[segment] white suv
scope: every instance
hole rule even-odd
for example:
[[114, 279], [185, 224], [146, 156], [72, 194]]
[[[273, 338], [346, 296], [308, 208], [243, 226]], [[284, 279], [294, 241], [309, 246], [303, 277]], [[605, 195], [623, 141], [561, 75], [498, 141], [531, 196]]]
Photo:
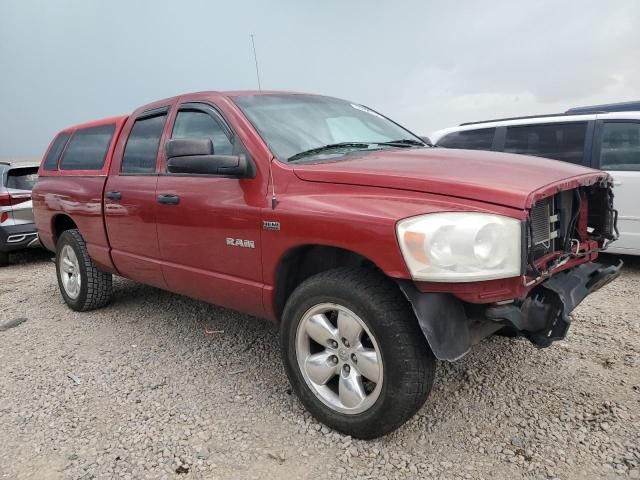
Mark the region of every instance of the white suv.
[[619, 213], [618, 222], [620, 237], [608, 250], [613, 253], [640, 255], [640, 101], [573, 108], [561, 114], [511, 118], [469, 123], [435, 132], [431, 138], [435, 145], [448, 148], [488, 150], [539, 156], [583, 165], [608, 171], [614, 179], [615, 206]]

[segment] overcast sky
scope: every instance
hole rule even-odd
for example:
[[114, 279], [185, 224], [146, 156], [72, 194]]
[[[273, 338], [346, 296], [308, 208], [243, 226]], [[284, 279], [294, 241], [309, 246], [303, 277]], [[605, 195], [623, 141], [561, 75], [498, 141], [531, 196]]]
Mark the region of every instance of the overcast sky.
[[579, 105], [640, 99], [640, 0], [461, 1], [285, 0], [280, 1], [116, 0], [0, 0], [0, 158], [39, 158], [55, 133], [64, 127], [91, 119], [126, 113], [147, 102], [186, 92], [203, 90], [254, 89], [257, 85], [249, 35], [255, 34], [262, 87], [328, 94], [363, 103], [386, 114], [420, 134], [468, 121], [506, 116], [555, 112]]

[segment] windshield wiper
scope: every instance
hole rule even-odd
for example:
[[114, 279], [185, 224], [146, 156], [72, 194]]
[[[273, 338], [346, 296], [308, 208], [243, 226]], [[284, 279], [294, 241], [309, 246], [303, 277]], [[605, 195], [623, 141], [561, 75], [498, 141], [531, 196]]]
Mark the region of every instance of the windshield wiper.
[[376, 145], [379, 143], [373, 142], [342, 142], [338, 143], [330, 144], [303, 151], [298, 153], [288, 158], [289, 162], [295, 161], [301, 158], [323, 152], [328, 150], [344, 148], [350, 148], [363, 149], [367, 148], [371, 145]]
[[387, 146], [403, 148], [409, 148], [415, 146], [427, 146], [424, 142], [412, 139], [402, 139], [398, 140], [394, 140], [385, 142], [343, 142], [326, 145], [300, 152], [288, 158], [289, 163], [304, 157], [316, 154], [325, 151], [334, 149], [347, 148], [365, 149], [370, 147], [371, 145], [378, 146]]
[[428, 145], [424, 142], [412, 139], [402, 139], [398, 140], [394, 140], [385, 142], [377, 142], [376, 145], [384, 145], [404, 147], [419, 146], [424, 146]]

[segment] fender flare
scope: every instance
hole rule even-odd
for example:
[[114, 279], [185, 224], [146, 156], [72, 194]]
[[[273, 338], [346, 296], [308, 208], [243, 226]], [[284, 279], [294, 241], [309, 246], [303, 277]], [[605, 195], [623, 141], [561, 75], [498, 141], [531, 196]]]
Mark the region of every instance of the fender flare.
[[395, 280], [411, 305], [420, 327], [433, 353], [439, 360], [454, 361], [463, 357], [469, 350], [472, 344], [472, 337], [469, 326], [469, 321], [462, 302], [451, 294], [443, 293], [425, 293], [418, 290], [410, 280]]

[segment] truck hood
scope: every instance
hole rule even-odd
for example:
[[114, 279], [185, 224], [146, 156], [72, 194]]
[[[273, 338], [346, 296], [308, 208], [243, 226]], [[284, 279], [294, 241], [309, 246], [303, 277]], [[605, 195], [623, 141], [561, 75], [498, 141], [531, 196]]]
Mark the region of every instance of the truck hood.
[[535, 201], [559, 191], [596, 183], [610, 177], [604, 172], [559, 161], [529, 156], [484, 151], [431, 148], [387, 150], [353, 153], [334, 160], [293, 165], [297, 177], [306, 181], [357, 185], [417, 191], [469, 199], [521, 209], [530, 208]]

